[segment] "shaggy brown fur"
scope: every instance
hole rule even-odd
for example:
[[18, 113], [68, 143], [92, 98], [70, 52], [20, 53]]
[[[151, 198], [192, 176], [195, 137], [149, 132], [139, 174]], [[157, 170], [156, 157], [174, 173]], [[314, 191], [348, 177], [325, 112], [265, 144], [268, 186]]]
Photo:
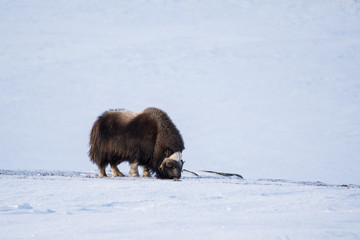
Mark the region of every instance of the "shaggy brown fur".
[[96, 164], [100, 170], [100, 176], [106, 176], [105, 169], [109, 163], [112, 168], [114, 176], [123, 176], [117, 168], [117, 165], [124, 161], [131, 163], [137, 163], [149, 169], [161, 178], [180, 178], [183, 162], [170, 162], [166, 165], [176, 169], [179, 174], [171, 174], [166, 167], [162, 167], [162, 162], [171, 155], [176, 152], [182, 152], [184, 149], [184, 143], [181, 134], [165, 112], [156, 108], [148, 108], [138, 114], [123, 110], [108, 111], [102, 114], [94, 123], [90, 136], [90, 145], [89, 156], [92, 162]]

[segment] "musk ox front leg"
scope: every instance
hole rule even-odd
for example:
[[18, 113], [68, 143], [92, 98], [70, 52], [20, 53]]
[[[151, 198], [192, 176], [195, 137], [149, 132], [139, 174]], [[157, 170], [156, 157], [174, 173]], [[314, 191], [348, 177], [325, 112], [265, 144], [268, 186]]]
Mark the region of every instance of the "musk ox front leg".
[[135, 177], [139, 177], [138, 167], [138, 163], [136, 162], [135, 162], [131, 164], [131, 168], [129, 172], [130, 176]]
[[143, 169], [143, 177], [151, 177], [150, 171], [148, 167], [144, 166]]
[[[129, 174], [133, 177], [140, 177], [138, 169], [138, 165], [140, 165], [136, 162], [131, 164], [131, 168], [129, 172]], [[148, 167], [144, 166], [143, 167], [143, 177], [151, 177], [150, 171]]]

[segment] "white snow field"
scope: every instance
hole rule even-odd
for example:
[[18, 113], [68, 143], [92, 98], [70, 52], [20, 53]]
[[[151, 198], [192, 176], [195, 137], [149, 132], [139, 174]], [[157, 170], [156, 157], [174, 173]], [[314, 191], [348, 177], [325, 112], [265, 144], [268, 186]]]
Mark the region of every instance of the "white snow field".
[[293, 182], [278, 180], [241, 180], [233, 178], [218, 177], [200, 172], [200, 178], [185, 173], [181, 181], [164, 180], [126, 177], [122, 178], [94, 178], [97, 173], [91, 172], [2, 171], [0, 173], [1, 188], [0, 219], [1, 239], [152, 239], [360, 239], [360, 185], [339, 186], [322, 184], [318, 182]]
[[[0, 0], [0, 239], [146, 239], [150, 238], [165, 239], [360, 239], [360, 2], [356, 0], [197, 0], [162, 1], [114, 0], [98, 1], [74, 0], [68, 1]], [[90, 129], [97, 117], [107, 109], [124, 108], [138, 112], [149, 106], [159, 107], [167, 112], [182, 133], [186, 148], [183, 154], [186, 169], [200, 173], [201, 179], [186, 172], [180, 181], [134, 178], [97, 178], [96, 166], [91, 163], [87, 155]], [[209, 175], [200, 170], [240, 173], [246, 180]], [[125, 174], [129, 169], [128, 164], [122, 164], [120, 168]]]

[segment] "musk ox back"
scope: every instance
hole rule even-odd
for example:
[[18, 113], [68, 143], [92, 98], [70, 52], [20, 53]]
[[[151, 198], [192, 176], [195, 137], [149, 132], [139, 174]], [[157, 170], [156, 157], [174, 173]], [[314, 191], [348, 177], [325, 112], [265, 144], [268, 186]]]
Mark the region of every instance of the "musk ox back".
[[182, 158], [182, 152], [184, 149], [184, 143], [181, 134], [174, 124], [165, 112], [156, 108], [148, 108], [139, 113], [134, 113], [129, 111], [123, 110], [108, 111], [99, 116], [92, 128], [90, 136], [90, 145], [89, 156], [92, 162], [98, 166], [101, 177], [106, 177], [106, 168], [109, 163], [112, 170], [113, 176], [123, 176], [116, 165], [127, 160], [131, 165], [130, 175], [135, 176], [139, 176], [138, 169], [138, 164], [144, 167], [143, 177], [150, 176], [150, 172], [156, 173], [156, 176], [160, 178], [180, 178], [183, 164]]

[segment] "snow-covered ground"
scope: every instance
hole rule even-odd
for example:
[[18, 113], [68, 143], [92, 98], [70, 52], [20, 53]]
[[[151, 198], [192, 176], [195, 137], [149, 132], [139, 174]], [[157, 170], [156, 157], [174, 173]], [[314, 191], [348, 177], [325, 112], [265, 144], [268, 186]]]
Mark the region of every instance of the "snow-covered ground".
[[139, 178], [94, 178], [95, 172], [70, 172], [0, 171], [1, 194], [0, 209], [0, 226], [2, 239], [156, 239], [325, 239], [360, 239], [360, 186], [344, 186], [326, 185], [316, 182], [291, 182], [276, 180], [243, 180], [215, 176], [201, 173], [199, 178], [186, 173], [181, 181], [177, 181]]
[[[57, 1], [0, 0], [0, 170], [0, 222], [1, 239], [28, 239], [33, 234], [36, 239], [63, 238], [135, 238], [164, 237], [205, 239], [225, 236], [234, 239], [286, 239], [360, 239], [359, 213], [360, 153], [360, 2], [351, 0], [244, 0], [203, 1], [199, 0], [169, 1], [114, 1], [61, 0]], [[107, 109], [124, 108], [138, 112], [149, 106], [160, 107], [168, 113], [182, 133], [186, 148], [184, 152], [185, 168], [193, 171], [210, 170], [240, 173], [247, 180], [186, 177], [180, 182], [151, 179], [101, 179], [80, 175], [95, 174], [96, 168], [87, 157], [89, 132], [97, 116]], [[49, 172], [66, 173], [53, 176], [37, 174], [39, 169]], [[325, 182], [325, 186], [309, 185], [318, 181]], [[123, 163], [121, 170], [126, 173], [130, 167]], [[257, 179], [288, 179], [263, 181]]]

